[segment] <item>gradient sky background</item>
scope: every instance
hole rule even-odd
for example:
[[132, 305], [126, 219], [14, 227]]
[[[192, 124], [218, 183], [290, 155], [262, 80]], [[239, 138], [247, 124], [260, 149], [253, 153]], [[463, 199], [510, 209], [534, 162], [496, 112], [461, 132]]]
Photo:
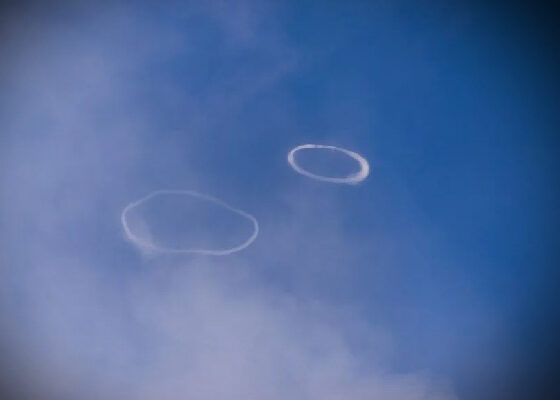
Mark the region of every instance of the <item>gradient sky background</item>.
[[[500, 7], [472, 2], [345, 1], [210, 2], [93, 4], [60, 2], [6, 9], [2, 22], [0, 74], [0, 203], [2, 348], [7, 355], [2, 368], [10, 389], [62, 398], [127, 398], [466, 399], [543, 398], [552, 391], [557, 350], [558, 277], [556, 255], [558, 220], [557, 149], [558, 111], [557, 45], [551, 38], [552, 17], [521, 6]], [[145, 255], [125, 239], [118, 216], [126, 204], [162, 187], [207, 192], [256, 216], [262, 229], [255, 243], [244, 251], [225, 257]], [[171, 221], [159, 227], [171, 238], [185, 235], [214, 247], [241, 241], [249, 232], [238, 220], [204, 204], [189, 202], [148, 210], [145, 221]], [[287, 151], [302, 143], [334, 144], [361, 153], [373, 167], [368, 179], [356, 187], [316, 182], [295, 173], [286, 162]], [[345, 159], [324, 159], [310, 153], [301, 163], [324, 172], [339, 173], [349, 167]], [[187, 214], [174, 220], [174, 206]], [[201, 221], [188, 225], [189, 212]]]

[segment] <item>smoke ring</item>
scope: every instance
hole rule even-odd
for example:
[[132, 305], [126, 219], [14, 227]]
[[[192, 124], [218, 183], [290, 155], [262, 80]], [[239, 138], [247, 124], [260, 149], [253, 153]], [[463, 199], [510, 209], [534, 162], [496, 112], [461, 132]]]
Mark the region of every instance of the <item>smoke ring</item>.
[[[252, 215], [240, 209], [234, 207], [219, 199], [209, 195], [190, 190], [156, 190], [141, 198], [126, 205], [121, 214], [121, 222], [127, 239], [139, 247], [158, 252], [165, 253], [175, 253], [211, 255], [215, 256], [228, 255], [243, 250], [252, 244], [258, 235], [259, 231], [259, 227], [257, 219]], [[247, 240], [238, 246], [221, 250], [192, 248], [170, 248], [156, 245], [149, 241], [139, 238], [130, 228], [127, 221], [127, 214], [133, 209], [152, 198], [164, 194], [177, 194], [195, 197], [208, 201], [222, 207], [247, 219], [253, 224], [253, 232]]]
[[[288, 154], [287, 159], [291, 167], [297, 172], [310, 178], [322, 181], [334, 183], [356, 184], [364, 180], [369, 175], [370, 167], [368, 162], [364, 157], [359, 154], [349, 150], [330, 145], [308, 144], [304, 144], [293, 148]], [[341, 178], [337, 177], [332, 177], [315, 174], [300, 167], [295, 160], [295, 153], [305, 149], [327, 149], [341, 152], [357, 161], [360, 166], [360, 170], [357, 172]]]

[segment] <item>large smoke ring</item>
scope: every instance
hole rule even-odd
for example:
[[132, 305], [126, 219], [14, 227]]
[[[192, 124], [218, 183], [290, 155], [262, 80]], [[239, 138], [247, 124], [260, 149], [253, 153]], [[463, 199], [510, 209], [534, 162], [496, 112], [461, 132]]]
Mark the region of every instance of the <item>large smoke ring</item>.
[[[141, 248], [163, 253], [184, 253], [221, 256], [222, 255], [228, 255], [242, 250], [251, 245], [258, 235], [259, 231], [259, 227], [257, 219], [252, 215], [240, 209], [234, 207], [219, 199], [209, 195], [190, 190], [156, 190], [141, 198], [128, 204], [123, 210], [121, 214], [121, 222], [127, 239]], [[149, 241], [139, 238], [130, 228], [127, 221], [127, 214], [133, 209], [145, 202], [157, 196], [167, 194], [176, 194], [196, 197], [211, 202], [243, 217], [251, 221], [253, 225], [253, 232], [247, 240], [238, 246], [222, 250], [191, 248], [170, 248], [157, 245]]]

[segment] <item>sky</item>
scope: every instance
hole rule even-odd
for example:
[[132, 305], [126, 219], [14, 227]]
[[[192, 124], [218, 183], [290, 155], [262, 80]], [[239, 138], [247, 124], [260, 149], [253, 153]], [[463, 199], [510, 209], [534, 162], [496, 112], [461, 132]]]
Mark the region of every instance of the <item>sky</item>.
[[[22, 398], [247, 399], [368, 399], [421, 400], [553, 398], [558, 314], [556, 257], [559, 197], [557, 179], [558, 81], [551, 18], [535, 8], [513, 4], [508, 8], [475, 2], [349, 1], [242, 1], [195, 2], [33, 3], [6, 8], [1, 24], [0, 99], [0, 335], [2, 389]], [[259, 229], [257, 239], [244, 249], [228, 255], [172, 254], [146, 250], [127, 238], [120, 219], [124, 207], [157, 190], [188, 190], [206, 194], [255, 217]], [[134, 230], [165, 247], [227, 249], [245, 242], [254, 228], [245, 217], [199, 197], [159, 196], [134, 209]], [[317, 181], [293, 171], [286, 158], [291, 148], [308, 143], [336, 146], [359, 153], [370, 163], [370, 175], [355, 186]], [[302, 167], [322, 175], [342, 176], [354, 171], [357, 165], [340, 153], [308, 149], [297, 154]]]

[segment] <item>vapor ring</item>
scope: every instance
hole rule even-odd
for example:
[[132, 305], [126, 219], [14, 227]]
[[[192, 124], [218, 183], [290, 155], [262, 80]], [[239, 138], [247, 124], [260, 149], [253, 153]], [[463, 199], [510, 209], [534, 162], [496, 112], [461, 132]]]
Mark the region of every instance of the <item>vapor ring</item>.
[[[369, 174], [370, 167], [367, 160], [359, 154], [339, 147], [327, 145], [311, 144], [305, 144], [303, 145], [297, 146], [288, 153], [287, 159], [289, 164], [295, 171], [312, 179], [334, 183], [356, 184], [364, 180]], [[344, 153], [358, 162], [360, 166], [360, 170], [357, 172], [341, 178], [318, 175], [310, 172], [300, 167], [295, 160], [295, 153], [304, 149], [326, 149], [335, 150]]]
[[[256, 218], [250, 214], [246, 212], [229, 205], [223, 201], [209, 195], [189, 190], [156, 190], [144, 197], [128, 204], [123, 210], [121, 214], [121, 222], [127, 239], [139, 246], [153, 251], [167, 253], [185, 253], [209, 255], [213, 255], [218, 256], [231, 254], [242, 250], [251, 245], [258, 235], [259, 231], [259, 226]], [[249, 238], [243, 243], [235, 247], [221, 250], [190, 248], [169, 248], [156, 245], [149, 241], [144, 240], [135, 235], [129, 227], [127, 221], [127, 215], [129, 211], [150, 199], [161, 194], [178, 194], [196, 197], [214, 203], [251, 221], [253, 225], [253, 232]]]

